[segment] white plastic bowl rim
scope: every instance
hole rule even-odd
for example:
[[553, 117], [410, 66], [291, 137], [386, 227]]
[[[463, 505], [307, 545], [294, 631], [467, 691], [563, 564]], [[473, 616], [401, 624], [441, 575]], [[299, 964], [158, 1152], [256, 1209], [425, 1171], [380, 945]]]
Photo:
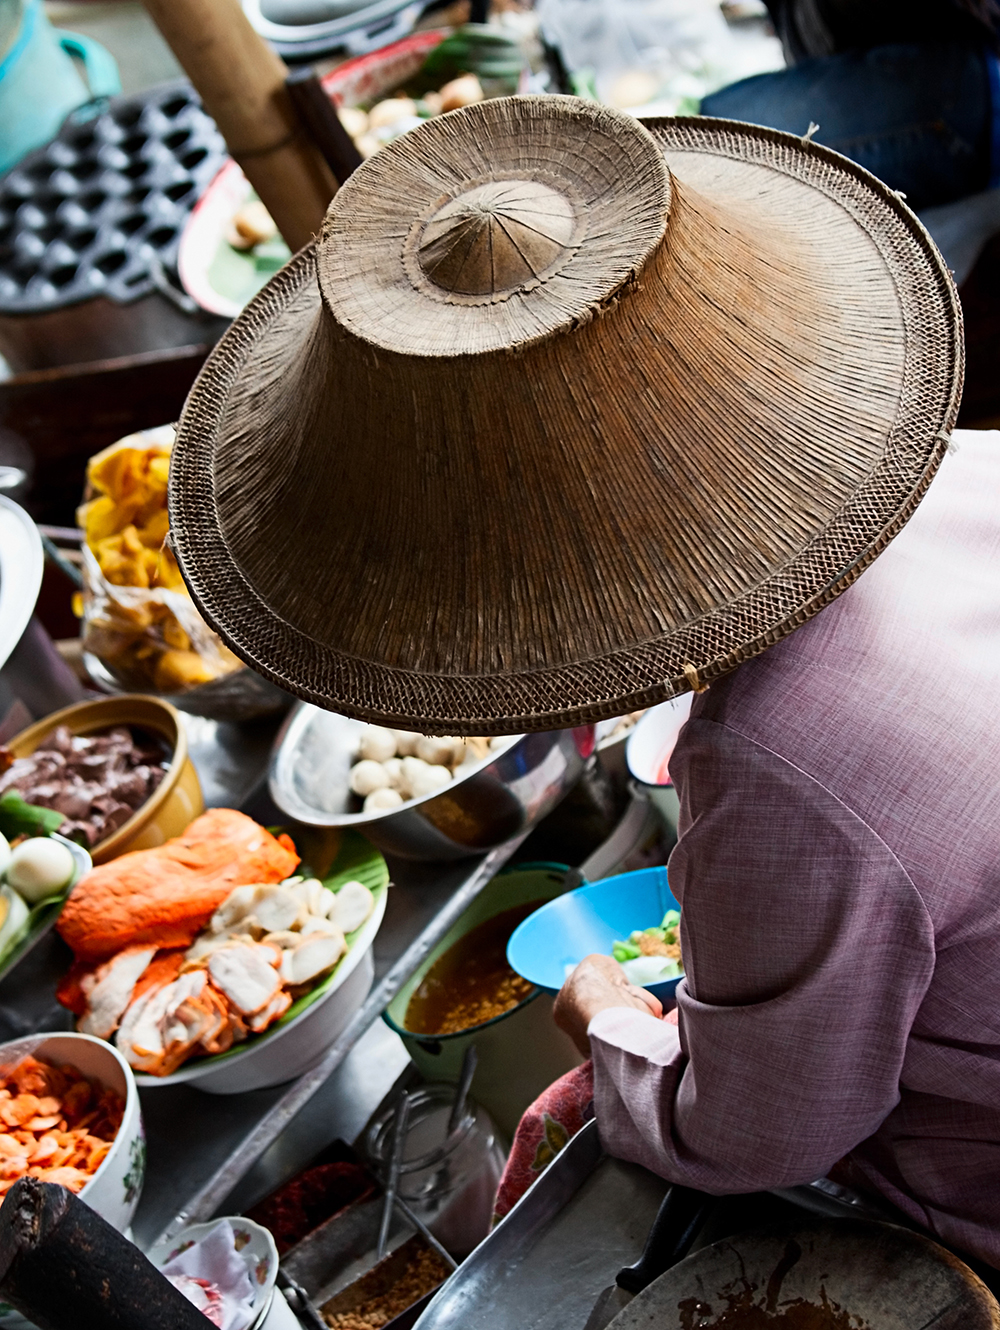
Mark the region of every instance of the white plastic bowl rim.
[[630, 776], [641, 785], [657, 788], [672, 785], [668, 777], [664, 782], [658, 779], [675, 746], [681, 730], [688, 719], [694, 698], [693, 694], [689, 692], [649, 709], [628, 734], [626, 744], [626, 764]]
[[232, 1225], [236, 1236], [248, 1239], [238, 1250], [241, 1258], [247, 1266], [254, 1286], [253, 1315], [250, 1330], [262, 1324], [270, 1308], [279, 1264], [279, 1255], [272, 1234], [265, 1227], [243, 1216], [224, 1216], [204, 1222], [190, 1225], [168, 1238], [160, 1239], [146, 1254], [148, 1260], [159, 1269], [168, 1264], [182, 1249], [204, 1237], [226, 1218]]
[[[122, 1121], [124, 1127], [139, 1111], [138, 1094], [135, 1076], [119, 1050], [104, 1040], [84, 1033], [69, 1031], [51, 1031], [23, 1037], [0, 1045], [0, 1067], [13, 1068], [26, 1056], [34, 1056], [44, 1044], [58, 1040], [67, 1040], [92, 1046], [115, 1062], [122, 1072], [126, 1087], [125, 1104]], [[84, 1200], [96, 1182], [108, 1172], [126, 1134], [120, 1129], [106, 1157], [79, 1194]], [[106, 1087], [115, 1088], [97, 1072], [80, 1069], [71, 1056], [64, 1055], [61, 1061], [75, 1067], [89, 1080], [100, 1080]]]

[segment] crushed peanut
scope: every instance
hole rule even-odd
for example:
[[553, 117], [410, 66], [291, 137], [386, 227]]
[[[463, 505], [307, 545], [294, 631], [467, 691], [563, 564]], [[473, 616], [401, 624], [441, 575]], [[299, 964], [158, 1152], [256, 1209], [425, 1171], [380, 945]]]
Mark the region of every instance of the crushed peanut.
[[330, 1312], [324, 1309], [324, 1318], [334, 1330], [379, 1330], [446, 1279], [451, 1272], [439, 1254], [429, 1247], [422, 1247], [413, 1255], [389, 1290], [366, 1300], [350, 1310], [342, 1312]]

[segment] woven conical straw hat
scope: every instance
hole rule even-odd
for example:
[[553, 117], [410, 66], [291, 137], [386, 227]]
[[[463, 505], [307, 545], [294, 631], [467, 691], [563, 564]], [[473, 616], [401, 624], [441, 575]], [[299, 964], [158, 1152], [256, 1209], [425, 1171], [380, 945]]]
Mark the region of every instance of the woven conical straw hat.
[[499, 733], [552, 728], [600, 719], [702, 687], [783, 637], [848, 586], [904, 524], [934, 474], [956, 416], [962, 373], [960, 310], [951, 278], [928, 236], [897, 196], [848, 160], [796, 137], [729, 122], [690, 118], [649, 123], [574, 98], [522, 97], [488, 102], [433, 120], [380, 151], [347, 182], [331, 204], [321, 236], [270, 282], [219, 343], [191, 393], [180, 424], [170, 481], [170, 528], [181, 569], [198, 606], [239, 657], [289, 691], [334, 711], [433, 733]]

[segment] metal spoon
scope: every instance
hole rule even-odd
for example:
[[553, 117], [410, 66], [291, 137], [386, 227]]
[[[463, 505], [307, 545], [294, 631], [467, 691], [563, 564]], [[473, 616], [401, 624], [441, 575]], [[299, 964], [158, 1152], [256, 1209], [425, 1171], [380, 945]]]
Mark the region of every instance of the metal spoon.
[[452, 1135], [461, 1124], [465, 1106], [477, 1065], [478, 1057], [476, 1045], [470, 1044], [464, 1055], [459, 1079], [448, 1123], [448, 1136]]
[[382, 1260], [385, 1254], [393, 1211], [398, 1190], [410, 1110], [410, 1098], [408, 1093], [403, 1093], [393, 1119], [389, 1165], [384, 1203], [381, 1220], [377, 1248], [377, 1260]]

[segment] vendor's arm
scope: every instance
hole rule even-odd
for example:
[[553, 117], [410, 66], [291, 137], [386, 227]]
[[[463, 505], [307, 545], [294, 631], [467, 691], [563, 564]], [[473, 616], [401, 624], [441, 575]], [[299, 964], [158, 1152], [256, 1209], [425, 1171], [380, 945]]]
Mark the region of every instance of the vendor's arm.
[[897, 1102], [907, 1037], [933, 971], [934, 948], [931, 924], [918, 893], [890, 849], [850, 810], [810, 777], [752, 741], [713, 721], [693, 720], [685, 729], [670, 769], [682, 793], [682, 834], [670, 862], [671, 885], [682, 906], [682, 948], [687, 976], [678, 989], [680, 1031], [635, 1008], [611, 1005], [594, 1015], [588, 1026], [595, 1071], [595, 1109], [602, 1141], [613, 1155], [639, 1162], [671, 1180], [711, 1192], [742, 1192], [812, 1181], [873, 1132]]

